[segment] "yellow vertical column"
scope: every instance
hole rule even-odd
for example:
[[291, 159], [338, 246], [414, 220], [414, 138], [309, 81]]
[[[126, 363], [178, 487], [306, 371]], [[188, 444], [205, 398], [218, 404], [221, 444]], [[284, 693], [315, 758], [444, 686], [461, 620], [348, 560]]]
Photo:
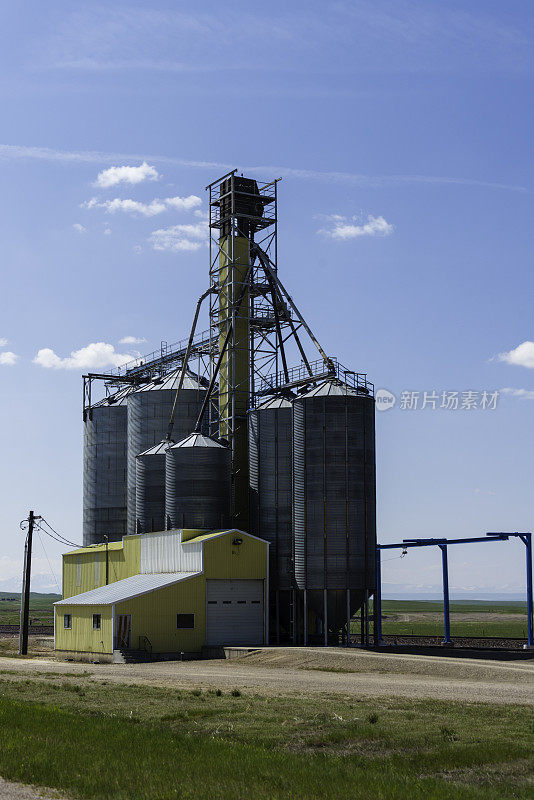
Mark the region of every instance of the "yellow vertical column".
[[[220, 436], [231, 440], [233, 469], [233, 525], [248, 532], [248, 498], [249, 494], [248, 465], [248, 435], [247, 412], [250, 389], [250, 347], [249, 294], [246, 290], [239, 309], [234, 312], [234, 329], [221, 362], [219, 377], [219, 398]], [[230, 236], [220, 241], [219, 278], [219, 350], [222, 349], [232, 318], [232, 310], [241, 294], [250, 263], [250, 243], [246, 237]], [[233, 436], [230, 427], [233, 420]]]

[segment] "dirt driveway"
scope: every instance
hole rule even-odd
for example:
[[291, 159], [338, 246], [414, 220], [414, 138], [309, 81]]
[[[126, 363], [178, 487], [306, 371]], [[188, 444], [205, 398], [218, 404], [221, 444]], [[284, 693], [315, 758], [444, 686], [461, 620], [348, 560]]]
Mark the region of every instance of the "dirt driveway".
[[364, 697], [429, 698], [470, 702], [534, 705], [534, 661], [499, 661], [463, 659], [328, 648], [272, 648], [268, 647], [228, 660], [177, 662], [158, 662], [143, 664], [83, 664], [42, 658], [25, 660], [0, 657], [0, 678], [45, 677], [48, 672], [79, 674], [81, 679], [182, 688], [239, 688], [264, 695], [289, 695], [339, 694]]

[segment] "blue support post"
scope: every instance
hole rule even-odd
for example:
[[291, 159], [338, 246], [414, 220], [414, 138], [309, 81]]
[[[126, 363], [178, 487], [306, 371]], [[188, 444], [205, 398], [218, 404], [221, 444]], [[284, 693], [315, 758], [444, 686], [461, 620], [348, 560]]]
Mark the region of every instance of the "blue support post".
[[375, 646], [379, 646], [382, 642], [381, 599], [381, 548], [377, 546], [376, 553], [376, 587], [374, 605], [375, 618], [374, 622]]
[[527, 629], [527, 643], [524, 648], [534, 650], [534, 608], [532, 532], [487, 532], [485, 537], [471, 537], [452, 539], [441, 538], [413, 539], [406, 539], [401, 542], [386, 544], [377, 544], [376, 562], [377, 572], [376, 603], [379, 614], [375, 632], [378, 631], [379, 642], [382, 643], [381, 611], [381, 585], [380, 566], [381, 550], [401, 548], [405, 550], [414, 547], [438, 546], [442, 553], [444, 619], [445, 635], [443, 644], [453, 645], [450, 634], [448, 563], [447, 549], [449, 545], [502, 541], [506, 541], [513, 537], [521, 539], [526, 548]]
[[526, 533], [522, 538], [526, 546], [526, 573], [527, 595], [527, 643], [526, 647], [529, 649], [534, 648], [534, 633], [533, 582], [533, 570], [532, 547], [532, 533]]
[[442, 555], [443, 585], [444, 620], [444, 628], [445, 636], [442, 644], [451, 644], [450, 629], [449, 593], [448, 566], [448, 562], [447, 545], [439, 545]]

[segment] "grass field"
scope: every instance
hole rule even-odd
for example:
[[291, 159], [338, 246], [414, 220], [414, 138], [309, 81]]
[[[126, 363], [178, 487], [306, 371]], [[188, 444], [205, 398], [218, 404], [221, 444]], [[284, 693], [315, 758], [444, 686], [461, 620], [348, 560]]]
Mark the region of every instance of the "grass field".
[[448, 798], [491, 800], [532, 797], [532, 748], [534, 741], [532, 709], [429, 701], [364, 700], [327, 697], [299, 698], [247, 696], [239, 691], [189, 691], [111, 684], [91, 679], [89, 673], [75, 676], [67, 671], [30, 680], [7, 670], [0, 672], [0, 774], [5, 778], [63, 789], [73, 797], [166, 800], [173, 798], [292, 798], [357, 798], [442, 800]]
[[[62, 597], [56, 594], [50, 594], [30, 593], [30, 617], [34, 624], [45, 625], [53, 624], [53, 603]], [[12, 592], [4, 592], [0, 594], [0, 624], [18, 624], [20, 620], [20, 593]], [[3, 598], [14, 598], [8, 600]]]
[[[451, 636], [486, 636], [526, 638], [526, 603], [507, 601], [458, 601], [451, 603]], [[418, 635], [441, 636], [443, 631], [442, 603], [430, 601], [382, 600], [383, 633], [387, 635]], [[30, 618], [38, 624], [53, 624], [53, 602], [60, 599], [60, 595], [31, 593]], [[18, 624], [20, 612], [20, 595], [16, 593], [4, 593], [0, 597], [14, 597], [9, 601], [0, 599], [0, 624]], [[353, 632], [359, 633], [359, 619], [355, 619], [352, 626]]]
[[[526, 638], [527, 628], [526, 603], [511, 601], [457, 601], [450, 604], [451, 635], [460, 637], [467, 636], [480, 636]], [[443, 635], [443, 608], [441, 603], [430, 601], [382, 600], [382, 630], [385, 635], [418, 635], [439, 636]], [[359, 633], [359, 619], [355, 619], [352, 625], [353, 633]]]

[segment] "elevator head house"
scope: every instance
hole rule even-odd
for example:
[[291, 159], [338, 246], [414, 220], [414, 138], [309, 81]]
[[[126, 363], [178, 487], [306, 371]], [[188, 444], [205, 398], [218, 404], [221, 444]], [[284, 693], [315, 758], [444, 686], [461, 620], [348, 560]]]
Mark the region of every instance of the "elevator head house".
[[268, 640], [268, 543], [240, 530], [205, 531], [180, 529], [123, 537], [123, 541], [81, 548], [65, 554], [63, 560], [63, 599], [55, 604], [55, 647], [62, 655], [80, 660], [111, 661], [118, 651], [137, 651], [172, 656], [178, 654], [200, 654], [205, 647], [266, 644]]

